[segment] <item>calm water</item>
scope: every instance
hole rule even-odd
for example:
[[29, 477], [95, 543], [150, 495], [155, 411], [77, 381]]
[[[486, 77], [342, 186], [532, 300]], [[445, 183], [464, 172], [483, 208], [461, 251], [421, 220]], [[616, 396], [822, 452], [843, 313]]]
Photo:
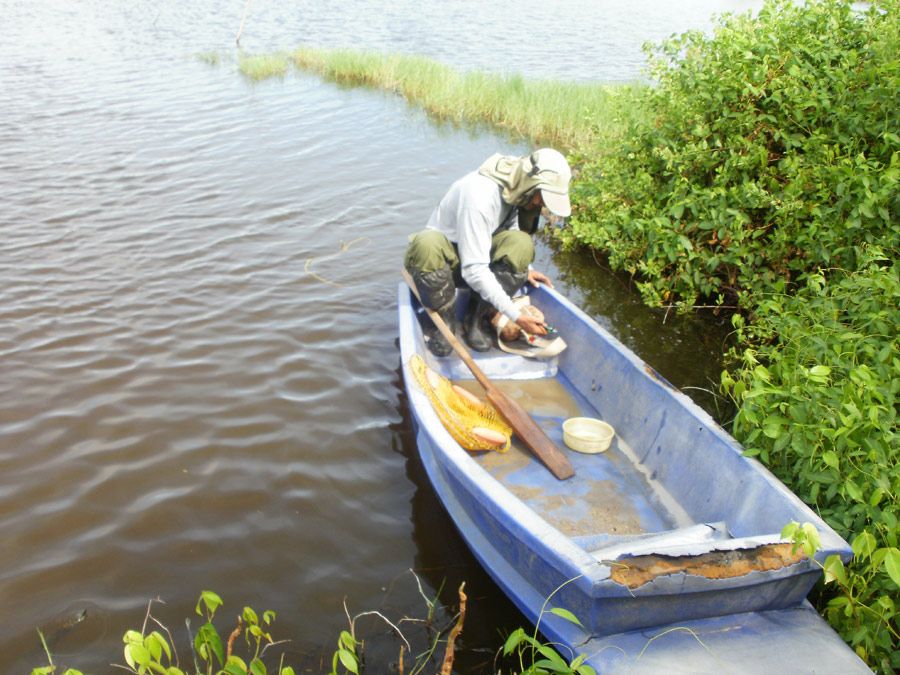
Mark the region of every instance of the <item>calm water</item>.
[[[392, 619], [424, 616], [426, 607], [410, 568], [419, 572], [425, 594], [451, 604], [463, 579], [471, 599], [457, 672], [487, 672], [500, 636], [523, 620], [473, 560], [425, 481], [413, 447], [396, 342], [396, 288], [406, 234], [419, 229], [449, 183], [493, 153], [526, 151], [505, 141], [434, 124], [399, 100], [376, 92], [344, 89], [301, 75], [252, 85], [233, 71], [234, 40], [246, 2], [28, 0], [5, 4], [0, 56], [0, 626], [0, 671], [17, 673], [40, 663], [35, 626], [46, 627], [59, 662], [99, 674], [121, 659], [121, 635], [142, 624], [149, 599], [160, 597], [152, 612], [184, 642], [183, 622], [203, 588], [222, 593], [229, 618], [245, 604], [278, 612], [274, 636], [293, 638], [286, 651], [299, 672], [319, 672], [346, 620], [344, 613], [377, 609]], [[640, 43], [693, 27], [706, 28], [711, 14], [760, 4], [721, 0], [609, 2], [333, 2], [253, 0], [242, 40], [245, 50], [265, 51], [306, 42], [424, 53], [460, 67], [520, 71], [535, 76], [617, 81], [640, 76]], [[678, 386], [705, 387], [717, 375], [722, 333], [646, 311], [621, 283], [585, 257], [557, 254], [542, 244], [538, 262], [561, 288]], [[357, 628], [397, 657], [384, 625], [370, 617]], [[217, 67], [191, 57], [212, 51], [224, 56]], [[57, 630], [84, 609], [87, 617], [69, 629]]]

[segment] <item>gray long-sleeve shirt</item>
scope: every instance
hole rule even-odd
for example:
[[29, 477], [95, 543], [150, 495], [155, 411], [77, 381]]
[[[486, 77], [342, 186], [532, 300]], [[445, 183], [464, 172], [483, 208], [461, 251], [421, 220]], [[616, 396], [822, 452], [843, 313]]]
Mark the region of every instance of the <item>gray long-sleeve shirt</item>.
[[426, 227], [440, 232], [457, 245], [463, 280], [484, 299], [514, 322], [520, 317], [520, 313], [490, 270], [490, 255], [492, 235], [511, 220], [506, 229], [518, 230], [516, 209], [502, 200], [502, 187], [489, 178], [475, 171], [464, 176], [454, 183], [432, 213]]

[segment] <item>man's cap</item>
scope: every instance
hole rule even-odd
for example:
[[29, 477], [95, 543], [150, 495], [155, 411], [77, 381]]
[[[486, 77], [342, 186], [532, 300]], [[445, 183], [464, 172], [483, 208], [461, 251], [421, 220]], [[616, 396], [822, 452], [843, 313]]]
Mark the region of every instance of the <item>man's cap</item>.
[[564, 156], [554, 149], [546, 148], [535, 151], [531, 155], [532, 168], [530, 175], [539, 179], [538, 189], [540, 189], [544, 205], [555, 215], [561, 217], [568, 217], [571, 213], [571, 206], [568, 194], [568, 189], [571, 173], [568, 163]]

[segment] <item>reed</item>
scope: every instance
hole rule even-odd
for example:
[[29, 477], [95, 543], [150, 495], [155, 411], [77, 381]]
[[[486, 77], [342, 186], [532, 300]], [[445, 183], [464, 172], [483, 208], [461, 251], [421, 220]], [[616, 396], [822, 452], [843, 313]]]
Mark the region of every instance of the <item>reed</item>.
[[429, 58], [415, 55], [382, 53], [349, 49], [326, 49], [303, 46], [288, 54], [241, 57], [240, 71], [253, 79], [284, 75], [289, 66], [316, 73], [331, 81], [383, 89], [403, 96], [409, 104], [417, 105], [434, 117], [464, 125], [483, 125], [504, 131], [514, 137], [571, 149], [594, 141], [600, 133], [616, 127], [630, 113], [635, 87], [525, 78], [521, 75], [458, 70]]
[[253, 80], [261, 80], [273, 77], [283, 77], [287, 72], [290, 66], [290, 60], [288, 54], [284, 53], [273, 53], [275, 54], [243, 55], [238, 59], [238, 69], [245, 76]]

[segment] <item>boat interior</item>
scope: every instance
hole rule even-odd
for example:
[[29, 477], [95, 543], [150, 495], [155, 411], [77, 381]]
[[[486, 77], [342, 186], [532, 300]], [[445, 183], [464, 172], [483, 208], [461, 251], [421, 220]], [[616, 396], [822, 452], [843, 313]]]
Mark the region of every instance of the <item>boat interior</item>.
[[[653, 373], [636, 372], [643, 363], [629, 353], [632, 363], [614, 350], [600, 355], [595, 343], [585, 348], [584, 326], [568, 325], [566, 315], [552, 316], [547, 319], [566, 329], [562, 333], [571, 346], [560, 355], [547, 359], [533, 359], [495, 349], [472, 357], [491, 382], [521, 404], [556, 445], [563, 450], [575, 469], [575, 477], [559, 481], [515, 436], [508, 452], [482, 451], [470, 453], [477, 462], [528, 507], [597, 560], [613, 560], [622, 555], [650, 554], [695, 555], [718, 549], [750, 548], [779, 542], [781, 528], [789, 522], [792, 511], [785, 506], [782, 521], [770, 500], [780, 496], [768, 481], [742, 475], [737, 485], [748, 490], [747, 498], [767, 498], [776, 520], [766, 521], [734, 500], [733, 490], [717, 486], [710, 464], [721, 459], [706, 445], [723, 442], [708, 431], [716, 424], [710, 420], [688, 418], [686, 431], [675, 407], [684, 403], [672, 400], [674, 388]], [[566, 419], [581, 416], [601, 419], [613, 425], [617, 432], [608, 450], [594, 454], [575, 452], [565, 446], [562, 425]], [[429, 353], [420, 334], [420, 353], [432, 369], [484, 399], [484, 391], [462, 361], [454, 356], [439, 359]], [[739, 458], [732, 448], [725, 446], [722, 470], [733, 470], [726, 464]], [[633, 403], [623, 405], [624, 397], [615, 395], [617, 389], [627, 393]], [[679, 467], [679, 457], [689, 451], [691, 460]], [[459, 315], [464, 312], [465, 297], [458, 300]], [[653, 390], [649, 395], [638, 387]]]

